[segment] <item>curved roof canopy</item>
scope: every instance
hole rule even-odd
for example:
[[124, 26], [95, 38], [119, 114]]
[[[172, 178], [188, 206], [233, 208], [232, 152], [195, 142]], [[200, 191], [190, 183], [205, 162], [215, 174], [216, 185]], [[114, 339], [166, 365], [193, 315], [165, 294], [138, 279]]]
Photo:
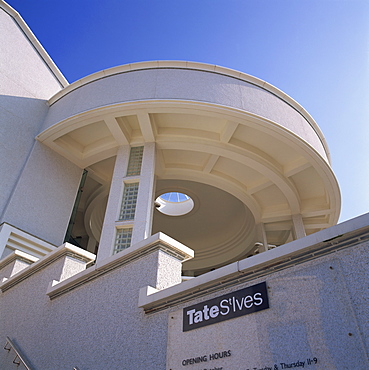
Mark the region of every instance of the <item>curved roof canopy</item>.
[[[156, 172], [157, 180], [157, 196], [166, 192], [177, 191], [189, 195], [194, 201], [194, 211], [174, 219], [155, 211], [153, 231], [162, 231], [195, 249], [195, 260], [186, 262], [188, 271], [214, 267], [252, 253], [255, 244], [260, 238], [260, 224], [269, 244], [280, 245], [293, 238], [293, 215], [301, 215], [306, 235], [336, 224], [340, 210], [340, 194], [338, 185], [329, 163], [329, 153], [324, 137], [316, 123], [300, 105], [281, 91], [261, 80], [239, 72], [212, 65], [187, 62], [147, 62], [123, 66], [96, 73], [70, 85], [50, 99], [50, 108], [43, 130], [36, 138], [80, 167], [87, 168], [95, 184], [91, 186], [89, 203], [100, 210], [104, 201], [101, 188], [108, 189], [113, 170], [116, 151], [122, 145], [138, 146], [146, 142], [156, 142], [157, 154]], [[102, 219], [101, 210], [93, 211], [90, 206], [87, 217]], [[94, 192], [101, 202], [94, 201]], [[91, 218], [84, 223], [91, 224]]]

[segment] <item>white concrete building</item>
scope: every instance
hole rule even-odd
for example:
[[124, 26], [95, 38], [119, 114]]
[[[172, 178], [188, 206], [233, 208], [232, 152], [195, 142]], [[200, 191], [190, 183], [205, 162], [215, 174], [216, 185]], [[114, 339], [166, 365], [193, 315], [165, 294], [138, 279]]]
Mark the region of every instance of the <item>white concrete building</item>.
[[138, 63], [108, 69], [69, 84], [18, 14], [4, 2], [0, 1], [0, 106], [2, 176], [0, 198], [0, 332], [5, 348], [0, 353], [0, 369], [12, 369], [21, 366], [36, 369], [280, 369], [296, 367], [315, 369], [369, 369], [368, 293], [368, 214], [337, 226], [340, 209], [340, 191], [330, 165], [329, 151], [323, 135], [313, 118], [294, 100], [266, 82], [240, 72], [208, 64], [178, 61], [162, 61]]

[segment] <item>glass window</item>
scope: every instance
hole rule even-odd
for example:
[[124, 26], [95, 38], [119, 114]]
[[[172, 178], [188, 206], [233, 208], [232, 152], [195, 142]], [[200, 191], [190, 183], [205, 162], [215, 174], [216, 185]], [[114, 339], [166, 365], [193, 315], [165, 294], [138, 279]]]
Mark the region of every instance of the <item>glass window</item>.
[[124, 189], [121, 207], [119, 218], [119, 221], [133, 220], [135, 215], [135, 211], [137, 199], [139, 183], [132, 183], [130, 184], [125, 184]]
[[123, 228], [117, 230], [115, 244], [114, 250], [114, 254], [115, 254], [121, 251], [130, 247], [132, 234], [132, 228]]
[[143, 151], [144, 147], [142, 146], [140, 147], [132, 147], [130, 151], [130, 155], [128, 167], [126, 176], [135, 176], [140, 175], [143, 156]]

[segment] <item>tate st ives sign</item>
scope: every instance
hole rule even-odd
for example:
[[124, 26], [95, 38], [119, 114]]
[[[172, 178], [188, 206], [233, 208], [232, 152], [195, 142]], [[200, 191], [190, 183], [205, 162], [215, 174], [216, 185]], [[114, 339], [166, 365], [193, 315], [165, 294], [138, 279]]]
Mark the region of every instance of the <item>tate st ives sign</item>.
[[188, 331], [205, 326], [213, 324], [259, 311], [269, 308], [269, 304], [266, 283], [264, 282], [257, 284], [201, 303], [200, 303], [183, 309], [183, 332]]
[[[282, 370], [295, 368], [312, 370], [343, 369], [369, 369], [369, 364], [365, 350], [367, 345], [367, 307], [357, 307], [352, 297], [355, 280], [350, 280], [351, 285], [345, 281], [349, 279], [335, 253], [321, 260], [313, 260], [292, 268], [270, 273], [265, 282], [258, 280], [247, 285], [241, 284], [218, 295], [210, 294], [168, 312], [167, 370]], [[363, 294], [359, 288], [356, 294]]]

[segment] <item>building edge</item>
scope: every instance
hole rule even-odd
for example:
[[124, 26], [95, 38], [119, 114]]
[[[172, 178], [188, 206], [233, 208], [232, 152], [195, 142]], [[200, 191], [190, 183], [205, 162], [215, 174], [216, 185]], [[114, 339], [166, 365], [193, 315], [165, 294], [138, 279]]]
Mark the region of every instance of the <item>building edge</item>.
[[26, 23], [17, 11], [4, 1], [0, 0], [0, 8], [4, 10], [8, 15], [12, 17], [15, 22], [22, 31], [26, 37], [32, 45], [38, 54], [47, 66], [58, 82], [62, 88], [68, 87], [69, 83], [57, 66], [38, 40], [33, 33]]

